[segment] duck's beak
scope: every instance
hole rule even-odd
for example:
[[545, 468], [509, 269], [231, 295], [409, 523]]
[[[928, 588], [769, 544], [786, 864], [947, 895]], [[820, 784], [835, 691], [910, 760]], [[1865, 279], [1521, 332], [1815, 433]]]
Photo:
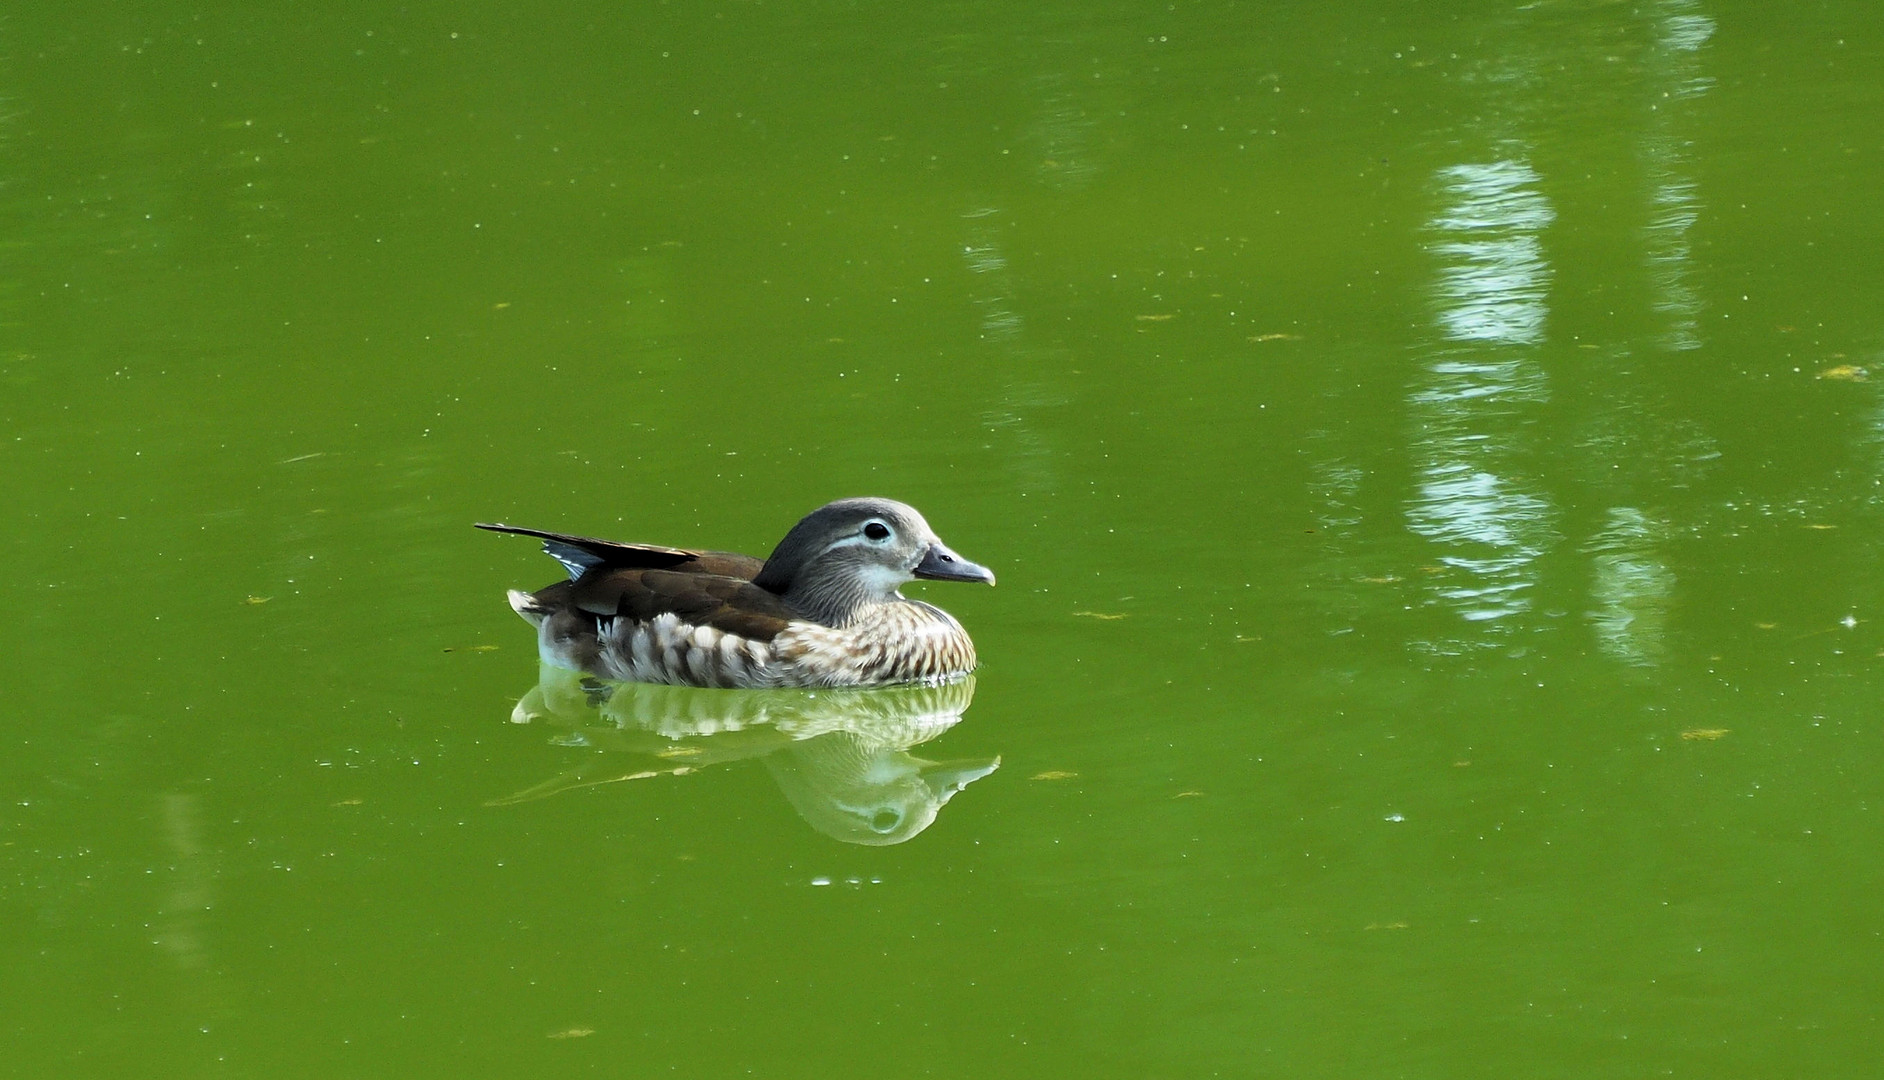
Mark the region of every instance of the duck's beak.
[[995, 576], [990, 570], [961, 558], [939, 542], [932, 542], [912, 572], [914, 577], [921, 579], [953, 581], [980, 582], [995, 585]]
[[1001, 758], [997, 756], [991, 759], [959, 760], [923, 764], [920, 775], [922, 781], [929, 789], [938, 806], [943, 804], [971, 783], [988, 775], [997, 770], [1001, 763]]

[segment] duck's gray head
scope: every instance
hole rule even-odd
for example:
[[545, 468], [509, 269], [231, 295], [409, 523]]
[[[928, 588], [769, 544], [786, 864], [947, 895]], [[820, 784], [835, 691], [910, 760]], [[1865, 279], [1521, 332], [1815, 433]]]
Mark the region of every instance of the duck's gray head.
[[754, 583], [782, 596], [791, 607], [816, 621], [829, 626], [844, 626], [862, 606], [898, 599], [900, 586], [914, 578], [995, 583], [994, 573], [955, 554], [938, 539], [920, 513], [905, 504], [882, 498], [856, 498], [836, 501], [814, 511], [794, 526], [774, 551]]

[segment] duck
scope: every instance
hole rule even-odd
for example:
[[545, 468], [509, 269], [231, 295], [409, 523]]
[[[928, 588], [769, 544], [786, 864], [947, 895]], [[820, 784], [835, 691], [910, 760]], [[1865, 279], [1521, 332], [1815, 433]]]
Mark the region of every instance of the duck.
[[945, 682], [966, 676], [977, 667], [976, 649], [961, 623], [937, 606], [901, 595], [900, 587], [915, 579], [995, 584], [994, 572], [952, 552], [914, 508], [888, 498], [844, 498], [819, 507], [796, 523], [765, 560], [738, 553], [633, 544], [494, 523], [475, 523], [479, 529], [537, 538], [569, 577], [534, 592], [508, 591], [509, 606], [537, 628], [542, 661], [610, 680], [729, 689], [862, 687]]

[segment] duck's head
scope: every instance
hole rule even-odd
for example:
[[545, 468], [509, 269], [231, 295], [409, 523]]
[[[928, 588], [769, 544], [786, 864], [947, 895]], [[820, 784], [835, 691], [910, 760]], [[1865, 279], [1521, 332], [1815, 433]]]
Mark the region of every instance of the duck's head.
[[994, 584], [994, 573], [959, 556], [942, 543], [917, 510], [902, 503], [880, 498], [856, 498], [835, 501], [814, 511], [792, 528], [770, 556], [754, 583], [781, 596], [791, 607], [817, 622], [841, 627], [863, 606], [898, 599], [900, 585], [917, 578]]

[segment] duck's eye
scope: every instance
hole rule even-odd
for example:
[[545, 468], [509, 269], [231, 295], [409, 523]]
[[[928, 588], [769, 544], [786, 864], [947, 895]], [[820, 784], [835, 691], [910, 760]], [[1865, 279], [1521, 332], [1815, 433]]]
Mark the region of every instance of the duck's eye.
[[881, 541], [887, 539], [892, 532], [884, 523], [877, 521], [869, 521], [863, 528], [863, 535], [868, 539], [874, 541]]

